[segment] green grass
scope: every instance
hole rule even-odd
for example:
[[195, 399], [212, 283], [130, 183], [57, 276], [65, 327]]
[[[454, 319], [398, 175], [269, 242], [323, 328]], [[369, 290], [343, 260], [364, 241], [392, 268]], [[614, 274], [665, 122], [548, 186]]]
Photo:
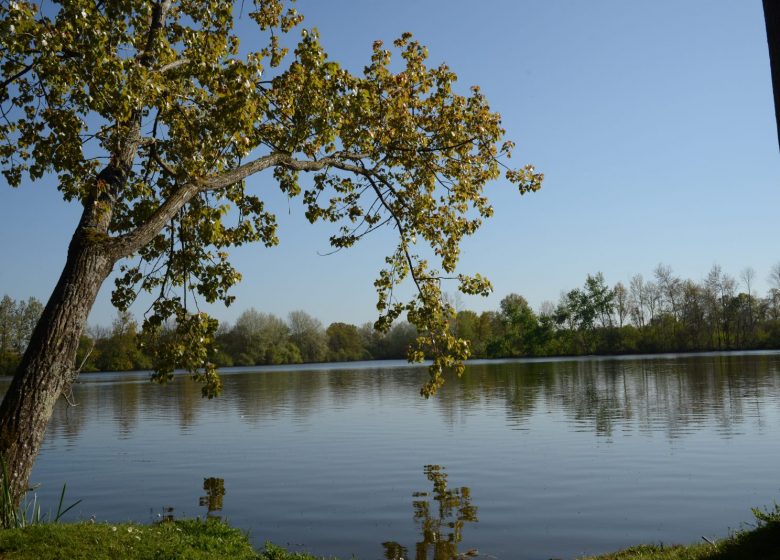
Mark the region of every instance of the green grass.
[[22, 528], [26, 526], [45, 523], [58, 523], [62, 516], [79, 504], [81, 500], [76, 501], [63, 509], [66, 490], [66, 485], [63, 485], [60, 495], [58, 506], [56, 513], [50, 512], [42, 516], [41, 507], [34, 492], [31, 500], [28, 492], [22, 499], [22, 503], [17, 507], [12, 499], [7, 466], [4, 457], [0, 456], [0, 528]]
[[780, 560], [780, 510], [776, 507], [775, 511], [770, 513], [754, 511], [758, 521], [758, 526], [751, 530], [742, 530], [721, 541], [687, 546], [641, 545], [613, 553], [586, 558], [581, 560]]
[[[254, 551], [245, 533], [218, 520], [183, 520], [148, 526], [129, 524], [112, 525], [99, 523], [49, 524], [34, 525], [22, 528], [0, 530], [0, 560], [265, 560], [322, 560], [307, 554], [290, 552], [268, 543], [262, 551]], [[773, 513], [758, 513], [759, 525], [754, 529], [740, 531], [721, 541], [687, 546], [644, 545], [583, 560], [780, 560], [780, 509]]]
[[186, 520], [147, 526], [132, 524], [116, 525], [97, 523], [59, 524], [45, 524], [0, 531], [0, 559], [7, 560], [219, 560], [313, 560], [313, 557], [286, 554], [272, 545], [260, 553], [254, 550], [243, 532], [217, 520]]

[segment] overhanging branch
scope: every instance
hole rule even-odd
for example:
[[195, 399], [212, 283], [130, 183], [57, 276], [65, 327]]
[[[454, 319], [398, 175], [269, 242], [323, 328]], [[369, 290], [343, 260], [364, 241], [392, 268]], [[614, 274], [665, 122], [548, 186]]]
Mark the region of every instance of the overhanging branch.
[[[223, 190], [243, 180], [252, 175], [269, 168], [278, 166], [293, 170], [310, 172], [330, 168], [335, 168], [364, 176], [372, 176], [376, 171], [352, 163], [368, 156], [364, 154], [350, 153], [341, 153], [316, 160], [299, 160], [286, 153], [274, 153], [259, 158], [230, 170], [204, 178], [190, 178], [175, 190], [156, 210], [146, 221], [131, 232], [111, 240], [109, 250], [118, 258], [129, 256], [150, 242], [175, 215], [183, 207], [198, 193]], [[169, 174], [176, 176], [176, 170], [155, 157], [158, 163]]]

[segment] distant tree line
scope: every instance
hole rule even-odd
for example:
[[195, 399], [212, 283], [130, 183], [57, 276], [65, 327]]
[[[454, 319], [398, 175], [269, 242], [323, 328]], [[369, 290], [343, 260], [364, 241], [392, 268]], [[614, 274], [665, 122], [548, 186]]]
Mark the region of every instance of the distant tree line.
[[[217, 352], [211, 356], [212, 361], [221, 367], [405, 358], [406, 349], [417, 334], [413, 326], [405, 322], [396, 323], [386, 335], [376, 332], [371, 324], [359, 326], [337, 322], [325, 328], [320, 321], [303, 311], [294, 311], [284, 320], [272, 314], [250, 309], [241, 314], [233, 325], [221, 323], [217, 335]], [[110, 328], [98, 327], [89, 329], [88, 334], [83, 335], [77, 357], [77, 366], [83, 371], [115, 371], [153, 368], [153, 359], [144, 349], [144, 341], [140, 339], [140, 328], [131, 314], [120, 312]]]
[[501, 301], [499, 310], [477, 314], [471, 311], [459, 311], [452, 326], [456, 334], [471, 341], [473, 357], [496, 358], [503, 357], [680, 352], [780, 348], [780, 264], [774, 266], [769, 277], [771, 288], [766, 296], [760, 297], [755, 291], [755, 271], [751, 268], [744, 269], [737, 280], [715, 265], [701, 282], [675, 277], [670, 267], [660, 264], [654, 270], [652, 279], [646, 280], [640, 273], [631, 278], [628, 287], [620, 282], [611, 287], [606, 284], [602, 273], [588, 275], [583, 286], [562, 293], [557, 303], [544, 302], [536, 314], [522, 295], [510, 294]]
[[416, 329], [407, 322], [396, 323], [386, 334], [378, 333], [370, 323], [360, 326], [339, 322], [332, 323], [325, 329], [320, 321], [303, 311], [292, 311], [286, 321], [274, 315], [250, 309], [242, 313], [233, 325], [221, 324], [217, 334], [219, 352], [214, 358], [219, 366], [242, 366], [268, 364], [280, 364], [406, 358], [406, 347], [417, 337]]
[[6, 295], [0, 301], [0, 375], [10, 375], [14, 372], [23, 352], [27, 346], [34, 327], [43, 310], [42, 304], [36, 298], [30, 298], [26, 301], [16, 301]]
[[[620, 282], [608, 287], [602, 273], [587, 276], [582, 286], [562, 293], [557, 303], [547, 301], [535, 312], [522, 295], [510, 294], [501, 301], [498, 310], [478, 313], [460, 309], [450, 324], [454, 334], [470, 342], [473, 358], [676, 352], [780, 348], [780, 263], [776, 264], [769, 275], [770, 290], [763, 298], [755, 292], [756, 272], [751, 268], [744, 269], [737, 280], [715, 265], [701, 282], [676, 277], [669, 266], [658, 264], [649, 280], [638, 274], [632, 277], [627, 286]], [[240, 315], [233, 325], [222, 323], [217, 333], [218, 349], [211, 359], [221, 367], [406, 358], [406, 349], [418, 334], [410, 323], [398, 322], [385, 334], [377, 332], [370, 323], [359, 326], [336, 321], [325, 328], [320, 321], [303, 311], [291, 311], [286, 320], [251, 308]], [[138, 339], [140, 330], [132, 314], [120, 312], [110, 327], [92, 327], [82, 338], [76, 362], [82, 371], [107, 371], [151, 369], [154, 364]], [[35, 298], [17, 302], [6, 295], [0, 302], [0, 374], [12, 374], [43, 307]]]

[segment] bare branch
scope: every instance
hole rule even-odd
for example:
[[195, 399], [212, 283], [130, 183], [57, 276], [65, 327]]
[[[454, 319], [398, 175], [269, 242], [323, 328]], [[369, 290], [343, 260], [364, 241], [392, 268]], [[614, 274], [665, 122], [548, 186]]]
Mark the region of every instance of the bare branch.
[[182, 58], [164, 65], [159, 69], [159, 73], [164, 73], [175, 69], [190, 62], [188, 58]]

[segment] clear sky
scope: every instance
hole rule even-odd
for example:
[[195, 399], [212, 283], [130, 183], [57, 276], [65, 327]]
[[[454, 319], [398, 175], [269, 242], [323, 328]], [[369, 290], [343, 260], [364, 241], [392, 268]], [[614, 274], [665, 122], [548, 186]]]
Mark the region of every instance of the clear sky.
[[[479, 84], [517, 146], [512, 164], [532, 163], [547, 176], [542, 191], [521, 197], [504, 180], [488, 187], [496, 215], [464, 246], [461, 271], [487, 274], [496, 289], [490, 298], [464, 298], [464, 306], [475, 310], [496, 309], [503, 296], [516, 291], [535, 306], [583, 283], [587, 273], [603, 272], [608, 283], [625, 282], [638, 272], [649, 278], [659, 261], [671, 266], [676, 275], [700, 281], [716, 262], [735, 278], [746, 265], [756, 269], [758, 292], [765, 292], [768, 269], [779, 260], [780, 159], [774, 122], [769, 65], [761, 4], [758, 0], [655, 0], [649, 3], [620, 0], [423, 0], [300, 0], [296, 6], [307, 17], [304, 25], [318, 27], [329, 55], [357, 73], [368, 61], [373, 40], [389, 41], [408, 30], [428, 46], [432, 64], [446, 62], [459, 76], [464, 93], [470, 85]], [[327, 324], [336, 320], [359, 324], [376, 319], [373, 280], [393, 242], [391, 229], [377, 234], [356, 248], [327, 257], [330, 226], [309, 226], [296, 203], [276, 195], [270, 174], [251, 179], [252, 188], [268, 193], [271, 206], [278, 211], [280, 246], [269, 250], [257, 245], [233, 251], [234, 260], [245, 279], [234, 291], [238, 302], [229, 308], [209, 307], [218, 319], [231, 321], [249, 306], [281, 316], [303, 308]], [[67, 243], [79, 216], [79, 207], [63, 202], [50, 179], [16, 189], [0, 188], [0, 294], [46, 300], [64, 263]], [[95, 306], [89, 322], [107, 325], [113, 317], [108, 281]], [[140, 316], [146, 306], [138, 304], [133, 310]]]

